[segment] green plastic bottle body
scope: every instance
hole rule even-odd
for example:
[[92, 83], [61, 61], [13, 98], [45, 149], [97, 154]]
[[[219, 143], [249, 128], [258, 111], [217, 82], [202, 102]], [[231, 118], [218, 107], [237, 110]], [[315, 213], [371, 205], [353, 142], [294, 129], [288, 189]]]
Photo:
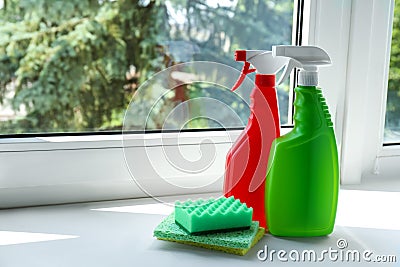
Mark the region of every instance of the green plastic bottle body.
[[328, 109], [320, 89], [313, 86], [300, 86], [295, 89], [296, 95], [295, 106], [296, 110], [294, 118], [295, 124], [294, 128], [291, 132], [276, 139], [272, 145], [270, 155], [266, 180], [266, 202], [267, 218], [269, 231], [274, 235], [281, 236], [318, 236], [330, 234], [333, 230], [335, 220], [338, 196], [339, 176], [338, 157], [335, 137]]

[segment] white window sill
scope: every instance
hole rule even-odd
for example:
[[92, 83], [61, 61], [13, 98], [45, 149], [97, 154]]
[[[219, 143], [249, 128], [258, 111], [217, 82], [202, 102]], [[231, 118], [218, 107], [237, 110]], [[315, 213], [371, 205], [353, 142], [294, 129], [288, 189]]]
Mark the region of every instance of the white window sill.
[[[271, 262], [260, 262], [257, 258], [257, 252], [266, 245], [271, 249], [297, 250], [312, 249], [319, 251], [330, 248], [337, 249], [336, 241], [342, 237], [348, 242], [348, 249], [356, 249], [362, 251], [369, 249], [375, 253], [396, 255], [399, 262], [398, 240], [400, 240], [400, 225], [399, 216], [396, 212], [400, 198], [400, 193], [386, 192], [374, 192], [351, 190], [341, 190], [335, 232], [328, 237], [314, 238], [278, 238], [267, 235], [244, 257], [178, 244], [156, 240], [152, 235], [153, 230], [164, 217], [171, 212], [172, 207], [158, 203], [151, 199], [142, 199], [27, 208], [4, 210], [0, 211], [0, 266], [36, 266], [47, 267], [94, 266], [98, 267], [107, 266], [206, 266], [260, 266]], [[203, 197], [209, 197], [209, 195], [181, 196], [180, 199]], [[179, 197], [169, 197], [163, 201], [174, 202]], [[305, 263], [296, 263], [296, 266], [309, 266]], [[364, 262], [356, 265], [363, 266]]]

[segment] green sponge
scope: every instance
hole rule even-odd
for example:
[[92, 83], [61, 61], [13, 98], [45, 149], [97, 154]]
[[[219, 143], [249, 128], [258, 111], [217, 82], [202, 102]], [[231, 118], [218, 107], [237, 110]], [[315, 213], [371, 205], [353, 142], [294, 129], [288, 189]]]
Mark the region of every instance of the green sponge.
[[260, 227], [259, 228], [249, 248], [233, 248], [214, 245], [209, 244], [197, 243], [190, 241], [184, 241], [171, 239], [163, 238], [159, 238], [157, 239], [162, 240], [169, 241], [184, 244], [200, 247], [213, 250], [223, 251], [223, 252], [237, 255], [244, 256], [254, 245], [258, 243], [259, 240], [263, 237], [265, 233], [265, 229]]
[[217, 233], [211, 233], [200, 235], [192, 235], [190, 234], [175, 223], [175, 217], [173, 212], [157, 226], [154, 231], [154, 236], [159, 239], [192, 245], [216, 250], [220, 250], [228, 253], [240, 255], [245, 255], [250, 249], [253, 246], [262, 238], [265, 232], [265, 229], [260, 227], [258, 221], [253, 221], [249, 229], [245, 230]]
[[201, 199], [194, 201], [189, 200], [182, 203], [178, 201], [175, 204], [175, 222], [186, 230], [191, 234], [205, 232], [225, 231], [243, 229], [249, 228], [251, 224], [253, 209], [249, 208], [238, 200], [234, 200], [233, 196], [228, 198], [222, 197], [216, 200], [212, 198], [205, 200]]

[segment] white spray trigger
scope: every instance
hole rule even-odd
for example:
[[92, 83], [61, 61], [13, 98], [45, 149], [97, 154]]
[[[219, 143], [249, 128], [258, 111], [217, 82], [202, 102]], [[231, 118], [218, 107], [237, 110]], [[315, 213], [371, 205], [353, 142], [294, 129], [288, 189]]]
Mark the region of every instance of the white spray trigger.
[[246, 61], [250, 63], [256, 68], [258, 73], [263, 74], [275, 74], [281, 70], [284, 66], [286, 66], [289, 59], [284, 57], [273, 57], [272, 52], [273, 51], [261, 50], [246, 50]]
[[294, 67], [301, 69], [298, 76], [298, 85], [311, 86], [318, 86], [318, 67], [322, 66], [331, 65], [331, 60], [327, 52], [320, 47], [312, 46], [299, 46], [281, 45], [279, 46], [272, 46], [272, 53], [274, 57], [282, 57], [289, 58], [290, 60], [281, 79], [286, 79]]
[[[242, 69], [241, 74], [231, 90], [234, 91], [240, 86], [244, 79], [247, 74], [252, 72], [256, 70], [260, 74], [272, 74], [274, 75], [287, 65], [290, 59], [285, 57], [275, 57], [272, 55], [272, 51], [264, 50], [235, 50], [235, 60], [245, 62], [245, 64]], [[284, 79], [281, 78], [277, 84], [278, 86]], [[250, 69], [250, 64], [255, 68], [256, 69]]]
[[294, 68], [301, 68], [302, 66], [302, 64], [298, 61], [294, 59], [289, 59], [287, 65], [286, 63], [285, 68], [282, 75], [280, 77], [277, 83], [278, 85], [282, 83], [283, 81], [289, 77], [291, 73]]

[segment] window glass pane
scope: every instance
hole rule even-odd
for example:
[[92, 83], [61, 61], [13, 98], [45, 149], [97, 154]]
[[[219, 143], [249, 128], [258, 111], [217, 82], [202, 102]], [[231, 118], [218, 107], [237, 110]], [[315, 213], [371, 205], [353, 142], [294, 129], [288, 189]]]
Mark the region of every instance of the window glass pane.
[[[74, 132], [120, 131], [126, 107], [138, 88], [154, 74], [178, 63], [193, 61], [209, 61], [222, 63], [240, 70], [243, 64], [233, 61], [235, 49], [270, 49], [273, 44], [291, 44], [293, 13], [293, 0], [207, 0], [186, 1], [178, 0], [158, 1], [144, 0], [138, 1], [116, 0], [0, 0], [0, 134]], [[249, 92], [242, 92], [245, 102], [239, 96], [220, 86], [202, 83], [187, 85], [166, 95], [162, 104], [170, 108], [195, 97], [210, 97], [225, 101], [241, 118], [240, 123], [230, 123], [229, 127], [242, 126], [247, 123]], [[287, 123], [289, 85], [286, 83], [279, 87], [278, 92], [282, 124]], [[219, 128], [219, 124], [203, 117], [186, 124], [184, 128]], [[159, 129], [161, 124], [153, 123], [148, 125], [148, 129]]]
[[395, 5], [393, 23], [392, 41], [391, 48], [390, 66], [389, 73], [388, 89], [386, 114], [384, 134], [384, 143], [396, 143], [400, 142], [400, 1], [395, 1]]

